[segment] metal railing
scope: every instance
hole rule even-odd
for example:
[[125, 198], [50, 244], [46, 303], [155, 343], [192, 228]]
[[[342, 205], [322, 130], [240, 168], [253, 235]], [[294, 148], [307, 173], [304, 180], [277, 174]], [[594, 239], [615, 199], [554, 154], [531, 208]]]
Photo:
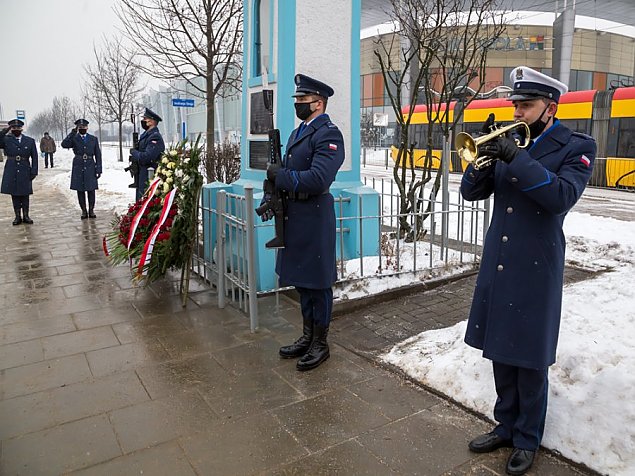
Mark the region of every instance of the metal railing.
[[[350, 197], [335, 196], [336, 224], [337, 286], [353, 285], [360, 280], [381, 279], [393, 276], [427, 274], [450, 264], [477, 263], [489, 221], [490, 200], [474, 203], [466, 202], [457, 194], [453, 194], [449, 209], [443, 212], [439, 201], [420, 198], [418, 213], [399, 213], [399, 195], [391, 180], [374, 180], [364, 182], [378, 191], [378, 214], [363, 214], [361, 200], [356, 214], [343, 216], [345, 204], [350, 203]], [[290, 288], [277, 287], [258, 291], [256, 286], [257, 264], [255, 245], [256, 228], [273, 227], [272, 223], [255, 223], [253, 188], [246, 185], [244, 196], [223, 191], [216, 192], [216, 208], [201, 205], [201, 215], [207, 215], [206, 223], [215, 227], [207, 226], [205, 240], [196, 239], [199, 244], [193, 260], [193, 271], [216, 287], [219, 307], [224, 308], [228, 299], [249, 315], [252, 333], [258, 328], [258, 313], [257, 296], [279, 292]], [[352, 259], [342, 259], [346, 254], [345, 246], [353, 246], [348, 236], [353, 228], [358, 234], [355, 246], [357, 256]], [[439, 231], [442, 213], [451, 217], [447, 240], [443, 240]], [[367, 243], [364, 231], [380, 238], [378, 243]], [[404, 223], [410, 230], [408, 234], [403, 231]], [[425, 225], [425, 232], [417, 229]], [[373, 232], [373, 226], [379, 227]]]

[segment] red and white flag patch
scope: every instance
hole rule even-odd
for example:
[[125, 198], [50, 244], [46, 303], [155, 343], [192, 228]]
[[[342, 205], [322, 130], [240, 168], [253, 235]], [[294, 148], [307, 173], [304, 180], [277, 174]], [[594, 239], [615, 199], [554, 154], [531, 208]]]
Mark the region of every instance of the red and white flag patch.
[[338, 148], [336, 144], [330, 143], [329, 144], [329, 149], [333, 150], [337, 150]]
[[591, 162], [589, 158], [585, 155], [582, 155], [580, 161], [583, 163], [588, 167], [589, 167]]

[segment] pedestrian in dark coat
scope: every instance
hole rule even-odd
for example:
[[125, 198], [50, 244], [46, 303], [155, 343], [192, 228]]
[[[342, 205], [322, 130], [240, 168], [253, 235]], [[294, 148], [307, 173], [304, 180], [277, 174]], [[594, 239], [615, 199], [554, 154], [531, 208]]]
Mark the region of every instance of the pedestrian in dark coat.
[[148, 186], [148, 182], [150, 178], [149, 169], [156, 170], [161, 156], [165, 150], [165, 145], [157, 124], [163, 119], [151, 110], [146, 107], [141, 125], [144, 130], [139, 139], [139, 144], [138, 149], [130, 149], [130, 153], [133, 162], [137, 162], [139, 170], [138, 186], [136, 190], [136, 200], [140, 199]]
[[[466, 343], [483, 351], [483, 356], [493, 361], [495, 383], [498, 396], [494, 411], [498, 425], [492, 432], [478, 437], [470, 443], [470, 450], [477, 452], [487, 452], [503, 446], [515, 447], [507, 463], [508, 474], [524, 474], [531, 466], [542, 438], [547, 407], [548, 383], [548, 369], [555, 361], [560, 322], [565, 251], [565, 240], [562, 229], [565, 216], [581, 196], [590, 177], [596, 152], [596, 142], [590, 137], [570, 130], [555, 119], [560, 95], [568, 91], [565, 84], [529, 68], [519, 67], [511, 71], [514, 90], [511, 97], [515, 110], [514, 118], [529, 125], [531, 142], [527, 149], [520, 149], [512, 138], [503, 136], [479, 146], [479, 155], [494, 157], [499, 160], [479, 170], [470, 165], [464, 174], [460, 190], [466, 200], [483, 200], [494, 194], [494, 209], [485, 244], [465, 337]], [[495, 121], [491, 114], [484, 131]]]
[[304, 122], [291, 133], [285, 151], [282, 167], [269, 165], [266, 176], [285, 195], [284, 248], [278, 251], [276, 269], [282, 284], [295, 286], [299, 293], [303, 319], [303, 335], [294, 344], [280, 348], [280, 355], [285, 358], [301, 357], [297, 364], [297, 370], [309, 370], [316, 367], [329, 357], [327, 338], [331, 316], [333, 296], [332, 285], [336, 280], [336, 223], [334, 207], [334, 199], [329, 190], [344, 159], [344, 144], [341, 132], [325, 112], [328, 98], [335, 92], [328, 85], [299, 73], [295, 78], [296, 88], [296, 116]]
[[11, 194], [15, 215], [14, 226], [21, 223], [32, 224], [33, 220], [29, 216], [30, 199], [29, 195], [33, 193], [32, 181], [38, 174], [38, 154], [35, 140], [22, 134], [24, 122], [18, 119], [14, 119], [8, 122], [9, 126], [0, 132], [0, 148], [4, 149], [7, 157], [0, 190], [2, 194]]
[[50, 160], [50, 167], [53, 168], [54, 166], [53, 158], [56, 151], [56, 144], [54, 139], [50, 136], [48, 132], [45, 132], [40, 142], [40, 150], [43, 154], [45, 159], [45, 168], [49, 168], [49, 158]]
[[[102, 173], [102, 157], [98, 139], [97, 137], [87, 133], [89, 122], [85, 119], [78, 119], [75, 123], [75, 127], [62, 142], [62, 147], [68, 149], [72, 148], [75, 155], [73, 161], [71, 176], [70, 190], [77, 190], [78, 202], [82, 211], [80, 219], [97, 218], [94, 212], [95, 200], [95, 192], [98, 188], [98, 180]], [[86, 207], [86, 195], [88, 198], [88, 211]]]

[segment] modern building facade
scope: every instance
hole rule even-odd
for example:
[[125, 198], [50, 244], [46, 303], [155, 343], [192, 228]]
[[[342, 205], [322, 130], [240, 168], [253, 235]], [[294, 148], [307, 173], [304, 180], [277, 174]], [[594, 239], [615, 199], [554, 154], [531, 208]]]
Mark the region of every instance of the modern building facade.
[[[574, 28], [568, 85], [571, 91], [614, 88], [622, 86], [632, 86], [635, 68], [635, 38], [608, 32]], [[485, 82], [482, 92], [490, 91], [499, 86], [511, 86], [509, 75], [512, 69], [520, 65], [527, 65], [552, 76], [554, 59], [558, 51], [557, 42], [554, 38], [554, 26], [509, 25], [488, 54]], [[377, 41], [389, 42], [393, 33], [388, 33], [379, 37], [362, 38], [361, 43], [360, 103], [362, 120], [362, 140], [367, 139], [366, 145], [388, 145], [392, 139], [390, 135], [395, 117], [377, 58], [374, 53]], [[476, 90], [479, 85], [472, 83], [471, 87]], [[382, 118], [386, 127], [378, 125]]]

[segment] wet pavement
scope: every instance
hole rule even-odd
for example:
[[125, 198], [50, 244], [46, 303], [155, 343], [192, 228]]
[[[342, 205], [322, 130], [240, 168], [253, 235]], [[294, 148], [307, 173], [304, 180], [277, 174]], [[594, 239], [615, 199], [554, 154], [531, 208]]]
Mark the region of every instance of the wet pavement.
[[[300, 321], [298, 306], [285, 298], [277, 308], [273, 298], [260, 299], [261, 330], [250, 334], [248, 318], [233, 308], [217, 309], [215, 292], [193, 281], [187, 308], [182, 309], [175, 279], [166, 279], [146, 289], [132, 286], [127, 266], [111, 268], [102, 254], [101, 239], [112, 218], [98, 191], [97, 219], [80, 221], [78, 209], [59, 192], [37, 186], [30, 211], [35, 224], [14, 226], [9, 196], [0, 195], [0, 475], [78, 474], [217, 475], [250, 474], [279, 475], [330, 474], [503, 475], [507, 451], [478, 456], [467, 451], [467, 441], [490, 428], [491, 424], [375, 363], [377, 354], [398, 340], [426, 329], [450, 325], [464, 316], [474, 280], [467, 279], [335, 317], [332, 327], [331, 359], [313, 372], [297, 373], [294, 360], [280, 360], [276, 350], [298, 336]], [[567, 475], [593, 474], [544, 451], [540, 453], [532, 474]]]

